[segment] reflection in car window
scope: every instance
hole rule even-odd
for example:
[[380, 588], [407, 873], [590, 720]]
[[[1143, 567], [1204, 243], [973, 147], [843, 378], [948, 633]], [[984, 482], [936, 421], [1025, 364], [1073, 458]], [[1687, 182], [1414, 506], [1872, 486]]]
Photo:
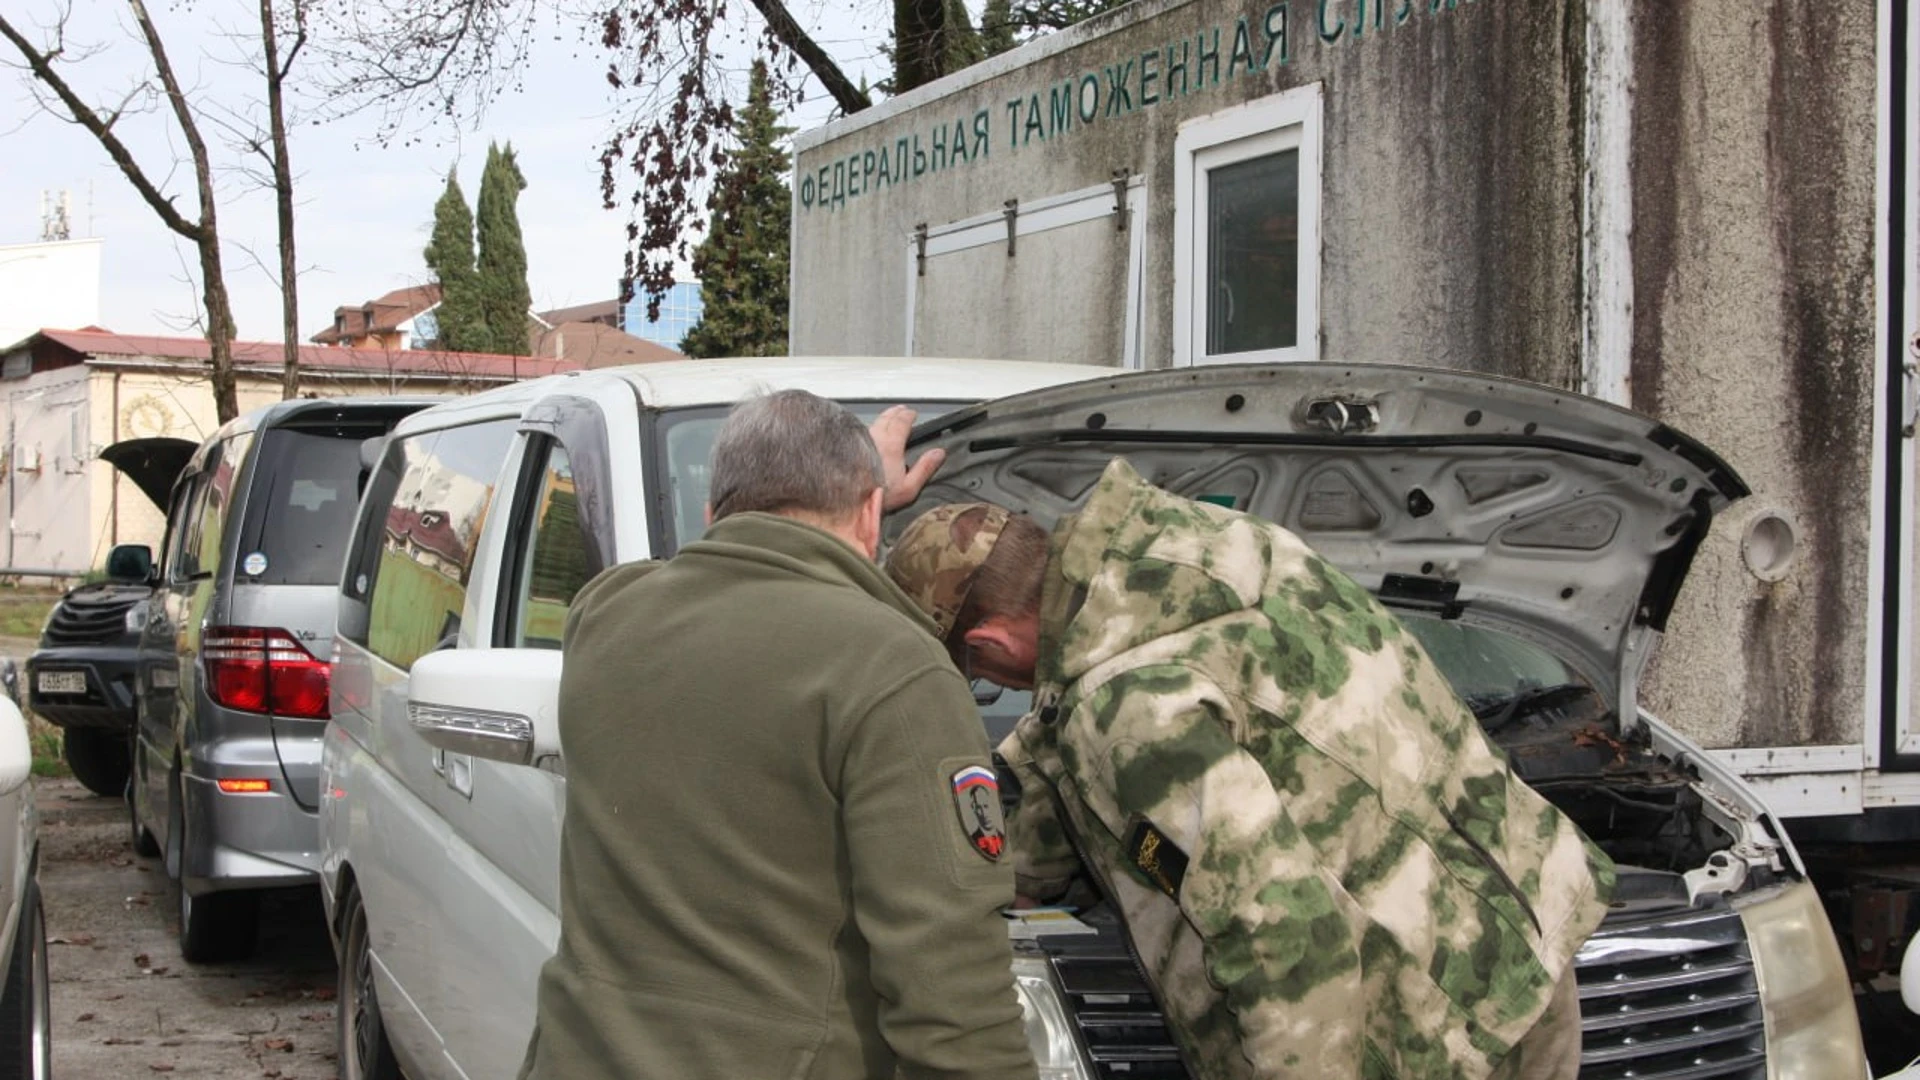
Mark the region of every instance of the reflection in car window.
[[1470, 703], [1508, 697], [1522, 686], [1551, 687], [1569, 683], [1587, 685], [1587, 680], [1563, 661], [1541, 647], [1502, 632], [1453, 620], [1442, 620], [1400, 612], [1401, 621], [1425, 649], [1460, 697]]
[[515, 421], [502, 420], [448, 429], [399, 440], [389, 452], [400, 454], [398, 487], [384, 517], [376, 562], [356, 567], [355, 574], [369, 580], [349, 583], [350, 591], [367, 594], [369, 605], [366, 645], [373, 652], [404, 670], [423, 654], [452, 643], [457, 638], [475, 546], [491, 503], [498, 472], [513, 438]]
[[[671, 512], [667, 535], [655, 549], [664, 555], [698, 539], [705, 532], [705, 509], [710, 489], [710, 461], [713, 444], [729, 410], [724, 406], [668, 410], [661, 415], [660, 426]], [[918, 424], [960, 408], [968, 403], [952, 402], [939, 403], [917, 402], [908, 403], [917, 413]], [[870, 422], [894, 402], [846, 401], [841, 402], [864, 421]]]
[[532, 530], [523, 562], [517, 573], [517, 600], [512, 646], [559, 649], [568, 607], [574, 595], [588, 580], [588, 561], [572, 468], [566, 449], [558, 443], [549, 443], [551, 448], [532, 515]]

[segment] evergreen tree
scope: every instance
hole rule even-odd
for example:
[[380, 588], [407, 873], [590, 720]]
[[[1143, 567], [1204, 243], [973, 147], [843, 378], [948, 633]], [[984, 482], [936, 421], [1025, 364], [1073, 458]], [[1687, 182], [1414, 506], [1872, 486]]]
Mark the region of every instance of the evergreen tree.
[[988, 56], [994, 56], [1009, 51], [1017, 45], [1010, 0], [988, 0], [983, 11], [979, 33], [984, 52]]
[[438, 328], [437, 340], [440, 348], [457, 351], [484, 351], [492, 344], [478, 302], [473, 234], [474, 220], [454, 171], [450, 169], [442, 196], [435, 204], [433, 231], [423, 257], [441, 291], [441, 303], [434, 313]]
[[791, 194], [786, 179], [791, 159], [779, 143], [793, 130], [780, 125], [770, 100], [766, 67], [757, 61], [751, 72], [748, 100], [736, 128], [738, 144], [717, 176], [709, 202], [708, 234], [693, 255], [693, 269], [701, 284], [704, 313], [682, 340], [679, 349], [691, 357], [785, 355], [787, 350]]
[[487, 351], [508, 355], [527, 355], [531, 353], [528, 325], [531, 297], [527, 279], [527, 261], [516, 209], [517, 197], [526, 186], [509, 143], [505, 148], [490, 144], [477, 201], [478, 258], [476, 279], [478, 303], [489, 343]]

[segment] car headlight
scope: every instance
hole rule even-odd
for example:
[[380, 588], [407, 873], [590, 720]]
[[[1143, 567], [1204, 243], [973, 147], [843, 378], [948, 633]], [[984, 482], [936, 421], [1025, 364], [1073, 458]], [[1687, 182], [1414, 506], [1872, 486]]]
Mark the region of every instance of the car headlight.
[[1012, 964], [1016, 993], [1022, 1006], [1029, 1045], [1037, 1064], [1039, 1080], [1092, 1080], [1092, 1075], [1078, 1048], [1073, 1028], [1047, 959], [1033, 956], [1016, 956]]
[[1770, 1080], [1821, 1080], [1845, 1076], [1866, 1077], [1868, 1072], [1850, 981], [1834, 934], [1814, 887], [1801, 882], [1732, 898], [1748, 934], [1765, 1021]]
[[125, 630], [131, 634], [138, 634], [142, 632], [148, 620], [148, 606], [144, 603], [137, 603], [129, 608], [125, 616]]

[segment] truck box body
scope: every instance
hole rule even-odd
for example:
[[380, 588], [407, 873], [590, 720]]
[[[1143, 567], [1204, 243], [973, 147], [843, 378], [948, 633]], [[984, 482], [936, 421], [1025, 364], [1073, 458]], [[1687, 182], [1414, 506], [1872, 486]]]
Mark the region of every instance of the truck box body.
[[1714, 523], [1642, 684], [1641, 701], [1755, 783], [1820, 863], [1820, 844], [1920, 839], [1920, 732], [1909, 684], [1916, 654], [1912, 364], [1920, 361], [1916, 227], [1916, 16], [1897, 0], [1707, 6], [1652, 0], [1140, 0], [798, 137], [793, 184], [792, 352], [1058, 359], [1125, 369], [1235, 360], [1344, 360], [1428, 364], [1524, 378], [1621, 402], [1703, 440], [1739, 470], [1754, 492]]

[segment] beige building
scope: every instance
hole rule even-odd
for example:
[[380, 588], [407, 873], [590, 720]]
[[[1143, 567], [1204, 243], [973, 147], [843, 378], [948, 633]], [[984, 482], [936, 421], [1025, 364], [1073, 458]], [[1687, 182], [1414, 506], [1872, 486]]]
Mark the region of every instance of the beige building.
[[[209, 348], [203, 339], [131, 336], [94, 331], [41, 330], [0, 354], [0, 503], [7, 527], [0, 539], [0, 572], [55, 572], [77, 576], [99, 566], [114, 543], [159, 544], [165, 518], [134, 486], [98, 457], [100, 449], [126, 439], [167, 436], [199, 441], [218, 427], [205, 368]], [[303, 394], [317, 397], [391, 394], [424, 395], [458, 394], [580, 367], [571, 361], [444, 352], [308, 346], [301, 349]], [[236, 342], [239, 407], [244, 412], [280, 399], [283, 362], [279, 344]]]

